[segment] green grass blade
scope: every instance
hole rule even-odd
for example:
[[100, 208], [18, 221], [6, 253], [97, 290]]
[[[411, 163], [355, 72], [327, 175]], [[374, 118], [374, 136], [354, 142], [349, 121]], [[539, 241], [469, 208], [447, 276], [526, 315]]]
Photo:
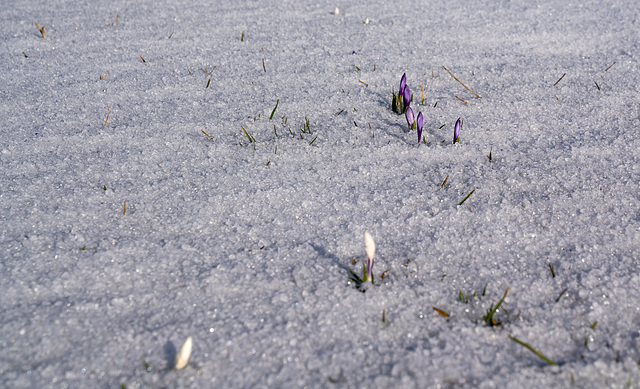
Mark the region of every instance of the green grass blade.
[[557, 298], [555, 302], [557, 303], [563, 295], [568, 289], [569, 288], [565, 288], [565, 289], [561, 291], [561, 292]]
[[250, 134], [249, 136], [249, 133], [242, 127], [241, 127], [244, 133], [248, 139], [250, 143], [255, 142], [255, 138], [254, 140]]
[[277, 107], [279, 103], [279, 99], [278, 98], [275, 106], [270, 116], [269, 120], [271, 120], [273, 117], [276, 111]]
[[459, 206], [463, 204], [475, 191], [477, 189], [472, 190], [460, 203], [458, 203]]
[[548, 364], [551, 365], [556, 365], [556, 363], [555, 363], [541, 353], [530, 345], [510, 335], [508, 335], [509, 339], [519, 344], [528, 349]]

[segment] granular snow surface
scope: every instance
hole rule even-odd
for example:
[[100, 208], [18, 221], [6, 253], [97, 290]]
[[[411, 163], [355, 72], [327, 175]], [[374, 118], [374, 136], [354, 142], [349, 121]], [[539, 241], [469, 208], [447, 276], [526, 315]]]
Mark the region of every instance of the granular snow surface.
[[[597, 0], [265, 1], [142, 0], [138, 1], [3, 0], [0, 12], [0, 387], [19, 388], [640, 388], [640, 3], [634, 0]], [[425, 115], [422, 140], [390, 106], [404, 72], [413, 95], [412, 109]], [[374, 284], [354, 282], [349, 271], [362, 275], [365, 229], [375, 238]], [[194, 347], [186, 369], [173, 369], [176, 352], [190, 335]], [[460, 142], [452, 144], [454, 123], [461, 117]], [[491, 321], [483, 319], [507, 294]]]

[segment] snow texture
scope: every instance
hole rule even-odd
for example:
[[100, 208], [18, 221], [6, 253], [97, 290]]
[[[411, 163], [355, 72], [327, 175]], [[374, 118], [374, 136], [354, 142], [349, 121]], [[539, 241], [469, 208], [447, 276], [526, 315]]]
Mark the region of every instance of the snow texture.
[[[3, 0], [0, 6], [0, 386], [8, 388], [211, 388], [345, 387], [456, 388], [640, 388], [640, 35], [640, 4], [635, 0], [250, 1], [154, 0], [125, 1]], [[404, 72], [413, 95], [412, 111], [424, 114], [424, 144], [390, 105]], [[356, 286], [348, 273], [362, 274], [365, 229], [376, 239], [375, 284]], [[186, 369], [172, 369], [178, 347], [191, 335], [194, 349]], [[482, 319], [510, 288], [492, 327]], [[524, 341], [558, 365], [550, 365], [508, 336]], [[452, 144], [454, 123], [461, 117], [460, 143]], [[45, 26], [43, 38], [34, 23]]]

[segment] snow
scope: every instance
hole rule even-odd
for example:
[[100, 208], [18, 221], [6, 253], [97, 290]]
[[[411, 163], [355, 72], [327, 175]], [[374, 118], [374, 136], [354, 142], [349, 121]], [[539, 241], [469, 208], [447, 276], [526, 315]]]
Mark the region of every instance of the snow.
[[[547, 387], [613, 388], [640, 387], [640, 146], [639, 3], [629, 0], [587, 1], [500, 0], [397, 1], [136, 1], [92, 2], [3, 0], [0, 19], [0, 140], [0, 386], [14, 388], [121, 387], [131, 388], [280, 387]], [[417, 136], [389, 106], [403, 72], [414, 95], [413, 111], [425, 115], [424, 143], [416, 146]], [[365, 229], [376, 239], [375, 284], [353, 285], [348, 270], [362, 275]], [[191, 336], [194, 348], [185, 370], [173, 370], [177, 349]], [[494, 317], [499, 325], [489, 327], [482, 318], [510, 290]], [[529, 344], [558, 365], [549, 365], [509, 336]], [[460, 143], [452, 144], [454, 122], [463, 120]], [[443, 67], [479, 96], [465, 90]], [[45, 40], [33, 23], [45, 26]]]

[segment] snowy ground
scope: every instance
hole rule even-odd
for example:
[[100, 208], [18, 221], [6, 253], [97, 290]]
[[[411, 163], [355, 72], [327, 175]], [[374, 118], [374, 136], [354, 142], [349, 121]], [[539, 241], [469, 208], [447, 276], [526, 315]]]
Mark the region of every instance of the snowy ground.
[[[457, 388], [554, 387], [605, 388], [640, 387], [640, 73], [640, 4], [634, 0], [544, 1], [540, 0], [344, 1], [10, 1], [0, 3], [0, 352], [0, 386], [8, 388], [133, 388], [350, 387]], [[425, 143], [416, 146], [417, 136], [390, 108], [391, 94], [405, 71], [414, 96], [413, 109], [425, 115]], [[349, 281], [349, 269], [360, 274], [365, 256], [362, 233], [370, 230], [376, 241], [375, 283], [362, 292]], [[189, 335], [195, 343], [186, 369], [172, 370], [176, 350]], [[488, 326], [482, 317], [510, 289], [495, 317], [498, 326]], [[550, 365], [508, 336], [524, 341], [558, 365]], [[453, 124], [462, 117], [461, 142], [452, 146]], [[449, 75], [443, 66], [474, 92], [479, 99]], [[45, 25], [45, 40], [34, 24]], [[241, 127], [256, 140], [251, 144]]]

